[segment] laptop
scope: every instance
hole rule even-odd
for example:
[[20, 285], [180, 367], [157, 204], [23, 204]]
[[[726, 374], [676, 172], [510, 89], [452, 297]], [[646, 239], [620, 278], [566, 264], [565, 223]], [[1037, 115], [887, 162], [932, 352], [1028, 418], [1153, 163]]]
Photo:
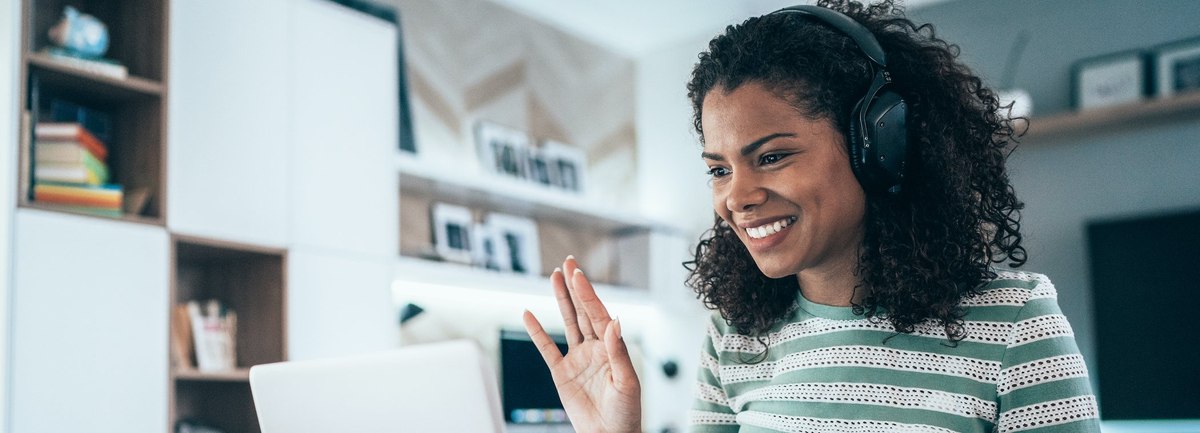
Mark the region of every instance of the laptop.
[[459, 432], [504, 433], [504, 426], [495, 373], [477, 345], [467, 339], [413, 346], [397, 350], [342, 358], [277, 363], [255, 366], [250, 369], [250, 385], [262, 433], [325, 433], [332, 432], [395, 433], [444, 431]]

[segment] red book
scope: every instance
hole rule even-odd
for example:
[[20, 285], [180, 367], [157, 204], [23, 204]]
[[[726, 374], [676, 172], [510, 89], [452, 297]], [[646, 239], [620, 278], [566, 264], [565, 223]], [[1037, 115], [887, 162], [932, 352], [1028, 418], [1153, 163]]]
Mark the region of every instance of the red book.
[[101, 161], [106, 161], [107, 153], [106, 145], [88, 131], [79, 123], [62, 123], [40, 122], [35, 125], [35, 137], [38, 141], [45, 140], [63, 141], [68, 140], [77, 142], [83, 146], [94, 156]]

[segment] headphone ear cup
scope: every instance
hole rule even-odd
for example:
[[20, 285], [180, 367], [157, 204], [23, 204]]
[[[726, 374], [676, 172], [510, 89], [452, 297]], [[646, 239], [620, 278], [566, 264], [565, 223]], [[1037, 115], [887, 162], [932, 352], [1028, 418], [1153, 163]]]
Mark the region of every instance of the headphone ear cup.
[[864, 151], [863, 146], [862, 126], [860, 123], [860, 111], [864, 102], [860, 99], [855, 105], [849, 116], [848, 135], [848, 141], [847, 145], [851, 169], [862, 187], [865, 189], [869, 188], [869, 180], [863, 162]]
[[862, 154], [861, 163], [878, 191], [898, 192], [904, 178], [908, 154], [907, 119], [907, 104], [900, 95], [885, 88], [865, 109], [865, 122], [862, 133], [869, 139], [872, 147]]

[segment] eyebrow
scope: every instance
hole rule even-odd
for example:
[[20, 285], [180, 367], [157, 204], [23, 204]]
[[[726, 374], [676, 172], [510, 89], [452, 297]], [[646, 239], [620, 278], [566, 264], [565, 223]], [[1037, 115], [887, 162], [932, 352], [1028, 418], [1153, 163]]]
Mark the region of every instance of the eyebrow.
[[[796, 134], [788, 133], [774, 133], [758, 139], [746, 145], [740, 151], [740, 153], [743, 157], [749, 155], [758, 150], [761, 146], [774, 139], [782, 137], [794, 137]], [[702, 152], [702, 158], [721, 161], [726, 160], [723, 156], [719, 154], [707, 152]]]

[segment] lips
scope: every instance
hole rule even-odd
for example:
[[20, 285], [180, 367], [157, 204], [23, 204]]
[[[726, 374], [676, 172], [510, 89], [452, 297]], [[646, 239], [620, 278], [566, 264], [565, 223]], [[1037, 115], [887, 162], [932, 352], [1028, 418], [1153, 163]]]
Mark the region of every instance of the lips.
[[796, 221], [797, 217], [784, 217], [779, 219], [754, 221], [741, 226], [751, 239], [759, 240], [769, 238], [783, 231]]

